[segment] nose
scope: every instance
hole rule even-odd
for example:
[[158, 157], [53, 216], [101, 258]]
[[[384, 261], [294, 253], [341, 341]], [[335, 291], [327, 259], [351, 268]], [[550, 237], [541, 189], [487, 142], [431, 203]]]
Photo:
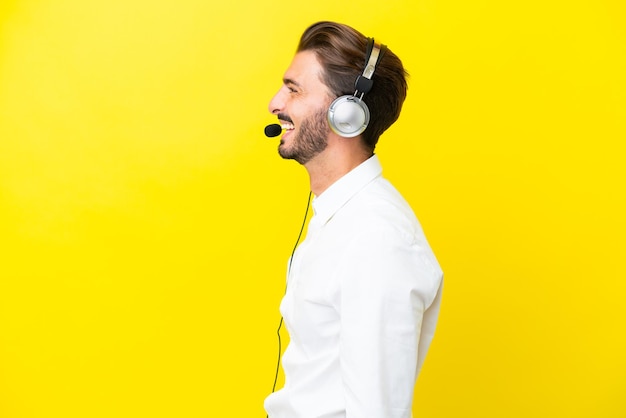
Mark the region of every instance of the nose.
[[273, 97], [270, 101], [268, 107], [269, 112], [273, 114], [277, 114], [283, 110], [284, 106], [284, 98], [282, 92], [282, 87]]

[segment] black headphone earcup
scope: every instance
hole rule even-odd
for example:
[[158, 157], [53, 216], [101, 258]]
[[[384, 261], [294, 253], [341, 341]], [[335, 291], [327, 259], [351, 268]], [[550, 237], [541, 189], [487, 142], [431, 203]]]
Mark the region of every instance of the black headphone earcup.
[[366, 104], [361, 100], [355, 96], [345, 95], [334, 100], [331, 104], [328, 111], [328, 119], [331, 129], [340, 136], [348, 138], [358, 136], [366, 129], [369, 122], [370, 116], [369, 110]]

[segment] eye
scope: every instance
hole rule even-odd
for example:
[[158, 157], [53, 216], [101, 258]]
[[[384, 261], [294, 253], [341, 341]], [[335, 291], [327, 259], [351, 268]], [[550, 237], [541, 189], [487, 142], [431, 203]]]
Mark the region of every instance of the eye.
[[288, 89], [290, 93], [296, 93], [298, 92], [294, 87], [288, 86]]

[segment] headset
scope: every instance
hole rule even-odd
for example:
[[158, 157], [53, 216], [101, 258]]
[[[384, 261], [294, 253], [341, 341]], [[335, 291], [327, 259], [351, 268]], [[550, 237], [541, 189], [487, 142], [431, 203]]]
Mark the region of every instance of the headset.
[[357, 136], [364, 132], [369, 123], [370, 117], [369, 109], [363, 100], [363, 96], [370, 91], [373, 85], [372, 77], [374, 73], [376, 66], [386, 51], [386, 45], [376, 46], [373, 38], [368, 38], [365, 66], [362, 74], [358, 76], [355, 82], [355, 91], [353, 95], [347, 95], [341, 96], [334, 100], [329, 107], [327, 115], [329, 124], [333, 132], [343, 137], [348, 138]]

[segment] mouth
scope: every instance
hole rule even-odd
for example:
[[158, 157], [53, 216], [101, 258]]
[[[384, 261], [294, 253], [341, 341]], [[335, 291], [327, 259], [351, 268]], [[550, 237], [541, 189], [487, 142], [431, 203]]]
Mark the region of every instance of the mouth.
[[279, 120], [281, 127], [285, 132], [283, 134], [282, 139], [283, 139], [290, 135], [290, 134], [295, 128], [294, 123], [283, 120]]

